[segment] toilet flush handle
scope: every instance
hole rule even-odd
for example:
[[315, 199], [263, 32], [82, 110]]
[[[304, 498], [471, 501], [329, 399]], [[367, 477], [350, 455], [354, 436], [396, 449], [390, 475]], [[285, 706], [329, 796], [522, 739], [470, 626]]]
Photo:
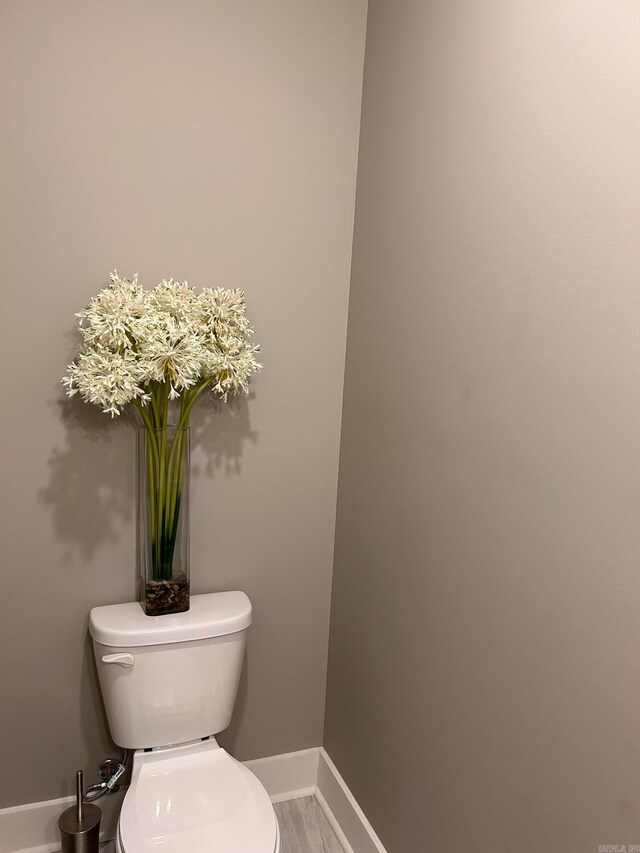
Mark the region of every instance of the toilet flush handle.
[[135, 659], [133, 655], [129, 653], [119, 653], [103, 656], [101, 660], [103, 663], [116, 664], [126, 668], [130, 668], [134, 665]]

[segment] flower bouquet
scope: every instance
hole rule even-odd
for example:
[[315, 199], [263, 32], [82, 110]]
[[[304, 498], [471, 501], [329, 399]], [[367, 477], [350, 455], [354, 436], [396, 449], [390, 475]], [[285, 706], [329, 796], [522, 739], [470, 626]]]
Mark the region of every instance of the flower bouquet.
[[70, 397], [76, 394], [116, 418], [129, 404], [138, 412], [140, 425], [140, 487], [138, 547], [142, 606], [148, 615], [178, 612], [189, 608], [189, 542], [188, 529], [189, 421], [194, 406], [207, 389], [226, 402], [230, 395], [248, 392], [249, 377], [262, 367], [255, 358], [259, 348], [248, 341], [253, 332], [246, 316], [244, 291], [206, 288], [197, 293], [188, 284], [164, 280], [151, 290], [144, 290], [136, 278], [123, 280], [114, 272], [109, 286], [98, 293], [78, 315], [82, 339], [77, 356], [62, 381]]

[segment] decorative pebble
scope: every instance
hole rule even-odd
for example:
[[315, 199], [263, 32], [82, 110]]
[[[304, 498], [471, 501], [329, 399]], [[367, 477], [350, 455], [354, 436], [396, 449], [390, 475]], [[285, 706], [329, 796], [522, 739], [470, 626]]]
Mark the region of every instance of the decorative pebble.
[[146, 583], [145, 592], [145, 615], [153, 616], [183, 612], [189, 609], [189, 582], [185, 576], [177, 576], [169, 580], [157, 581], [153, 580]]

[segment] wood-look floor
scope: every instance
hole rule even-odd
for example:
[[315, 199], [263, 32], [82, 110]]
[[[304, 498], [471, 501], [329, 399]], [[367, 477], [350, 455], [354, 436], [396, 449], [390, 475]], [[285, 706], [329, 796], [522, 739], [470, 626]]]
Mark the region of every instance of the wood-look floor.
[[[313, 796], [279, 803], [274, 806], [280, 827], [281, 839], [280, 853], [345, 853], [318, 803]], [[101, 845], [101, 853], [115, 853], [115, 842], [109, 842]]]
[[275, 808], [281, 831], [281, 853], [345, 853], [315, 797], [310, 796], [276, 804]]

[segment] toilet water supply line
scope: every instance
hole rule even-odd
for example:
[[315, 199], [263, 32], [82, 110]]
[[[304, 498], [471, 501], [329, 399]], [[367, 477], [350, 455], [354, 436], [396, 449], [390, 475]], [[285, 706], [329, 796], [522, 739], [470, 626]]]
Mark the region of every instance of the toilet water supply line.
[[93, 802], [97, 800], [107, 793], [115, 792], [118, 788], [118, 781], [125, 772], [129, 756], [129, 750], [124, 750], [122, 760], [114, 758], [108, 758], [102, 761], [98, 768], [98, 773], [103, 781], [94, 785], [90, 785], [84, 789], [82, 797], [84, 802]]

